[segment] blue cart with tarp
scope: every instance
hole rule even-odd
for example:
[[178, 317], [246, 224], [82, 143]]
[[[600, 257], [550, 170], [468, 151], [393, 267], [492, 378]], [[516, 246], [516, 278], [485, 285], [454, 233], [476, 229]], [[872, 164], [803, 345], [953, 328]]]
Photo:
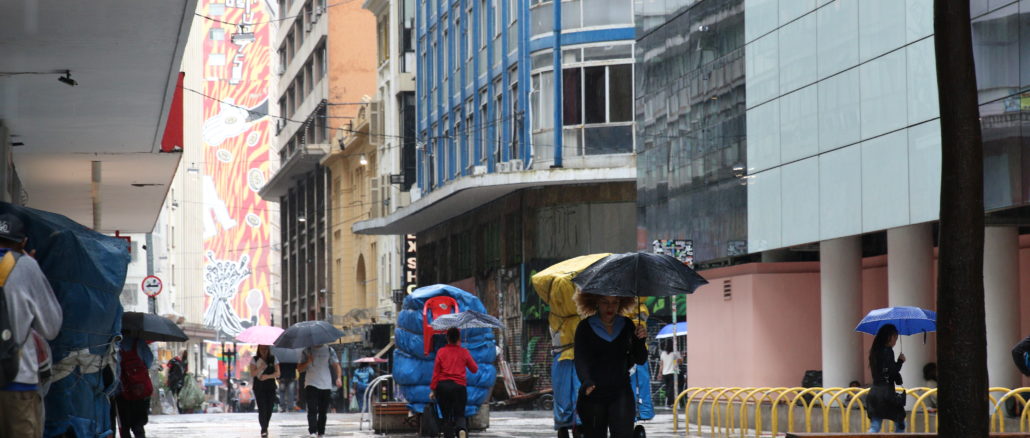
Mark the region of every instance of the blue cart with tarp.
[[[450, 285], [433, 285], [416, 289], [404, 299], [395, 331], [395, 341], [393, 377], [400, 388], [410, 410], [422, 415], [430, 401], [429, 396], [436, 351], [446, 343], [443, 332], [430, 328], [432, 320], [444, 314], [472, 310], [485, 313], [485, 307], [475, 295]], [[496, 379], [497, 371], [494, 364], [496, 357], [496, 342], [491, 328], [468, 328], [462, 330], [462, 346], [466, 348], [478, 365], [478, 372], [468, 374], [466, 417], [472, 417], [479, 413], [480, 407], [485, 404]]]
[[[531, 278], [534, 289], [550, 310], [548, 321], [552, 338], [552, 375], [554, 427], [558, 432], [559, 437], [578, 436], [577, 426], [581, 423], [576, 412], [576, 403], [580, 386], [574, 363], [574, 348], [575, 330], [581, 320], [573, 297], [576, 291], [572, 279], [581, 271], [595, 262], [609, 255], [604, 253], [577, 257], [555, 264], [536, 274]], [[654, 418], [655, 414], [651, 397], [650, 372], [648, 365], [636, 365], [631, 371], [631, 380], [636, 402], [636, 420], [648, 420]], [[641, 438], [647, 435], [642, 425], [637, 425], [634, 429], [634, 438]], [[647, 313], [646, 307], [640, 306], [641, 313]], [[626, 315], [634, 318], [638, 315]]]
[[49, 280], [63, 311], [63, 321], [59, 335], [49, 343], [52, 351], [52, 374], [45, 400], [45, 417], [44, 436], [109, 437], [114, 435], [111, 423], [109, 397], [117, 386], [116, 346], [120, 336], [123, 309], [119, 300], [130, 259], [127, 241], [98, 233], [61, 215], [0, 202], [0, 213], [13, 213], [25, 223], [29, 249], [35, 250], [35, 256], [42, 270]]

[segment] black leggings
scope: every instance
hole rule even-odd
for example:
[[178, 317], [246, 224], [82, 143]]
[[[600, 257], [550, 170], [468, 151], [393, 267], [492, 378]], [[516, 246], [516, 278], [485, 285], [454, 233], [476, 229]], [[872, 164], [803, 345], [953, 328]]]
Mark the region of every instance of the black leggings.
[[150, 397], [139, 400], [127, 400], [118, 395], [116, 398], [117, 413], [120, 425], [120, 436], [123, 438], [141, 438], [145, 437], [145, 431], [144, 427], [148, 422], [148, 416], [150, 404]]
[[319, 389], [308, 385], [304, 390], [309, 434], [324, 435], [327, 421], [327, 414], [331, 396], [331, 390], [327, 389]]
[[581, 419], [585, 438], [606, 438], [606, 431], [610, 431], [612, 438], [632, 438], [635, 408], [632, 390], [628, 387], [613, 398], [598, 399], [594, 397], [586, 396], [582, 390], [577, 403], [577, 410]]
[[259, 416], [259, 423], [261, 428], [261, 432], [264, 433], [268, 431], [268, 426], [271, 418], [276, 397], [276, 388], [273, 386], [269, 388], [255, 388], [254, 390]]
[[450, 438], [454, 437], [457, 430], [466, 430], [465, 417], [465, 409], [467, 401], [467, 387], [448, 380], [438, 382], [435, 394], [443, 416], [443, 433], [445, 438]]

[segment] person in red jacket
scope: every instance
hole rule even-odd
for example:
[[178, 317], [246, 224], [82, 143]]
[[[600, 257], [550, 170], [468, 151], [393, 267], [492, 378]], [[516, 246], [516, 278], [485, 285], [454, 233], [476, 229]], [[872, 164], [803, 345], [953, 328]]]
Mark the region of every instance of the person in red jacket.
[[468, 350], [459, 345], [460, 333], [458, 329], [451, 327], [446, 333], [448, 344], [438, 350], [436, 356], [431, 384], [430, 398], [436, 400], [439, 405], [444, 418], [443, 431], [445, 438], [467, 438], [467, 433], [464, 414], [467, 397], [467, 390], [466, 369], [475, 374], [478, 370], [478, 366], [471, 356]]

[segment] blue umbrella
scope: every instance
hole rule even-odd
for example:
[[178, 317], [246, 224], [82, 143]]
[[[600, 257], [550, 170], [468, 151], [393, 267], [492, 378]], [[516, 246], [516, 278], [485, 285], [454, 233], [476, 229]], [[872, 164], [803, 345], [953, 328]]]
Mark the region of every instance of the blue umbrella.
[[936, 312], [915, 307], [907, 306], [900, 306], [871, 310], [860, 322], [854, 331], [875, 335], [883, 325], [893, 324], [901, 335], [911, 335], [921, 333], [932, 332], [936, 330]]
[[677, 337], [687, 335], [688, 331], [688, 322], [679, 322], [675, 324], [669, 324], [663, 327], [654, 338], [659, 339], [670, 338], [674, 336], [674, 330]]
[[222, 386], [224, 382], [220, 379], [216, 378], [206, 378], [204, 381], [204, 385], [207, 386]]

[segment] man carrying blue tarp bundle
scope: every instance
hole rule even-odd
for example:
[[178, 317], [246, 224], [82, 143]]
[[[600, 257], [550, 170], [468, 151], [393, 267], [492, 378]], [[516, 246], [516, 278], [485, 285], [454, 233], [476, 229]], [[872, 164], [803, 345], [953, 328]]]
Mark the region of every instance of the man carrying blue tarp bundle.
[[15, 437], [41, 437], [43, 433], [42, 401], [38, 392], [39, 378], [38, 346], [31, 335], [33, 330], [47, 340], [52, 340], [58, 335], [63, 319], [62, 310], [47, 279], [34, 258], [23, 254], [27, 239], [22, 221], [12, 213], [0, 214], [0, 414], [0, 438]]

